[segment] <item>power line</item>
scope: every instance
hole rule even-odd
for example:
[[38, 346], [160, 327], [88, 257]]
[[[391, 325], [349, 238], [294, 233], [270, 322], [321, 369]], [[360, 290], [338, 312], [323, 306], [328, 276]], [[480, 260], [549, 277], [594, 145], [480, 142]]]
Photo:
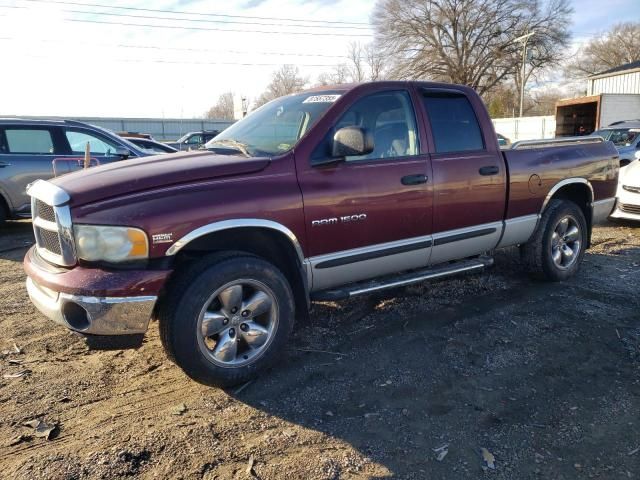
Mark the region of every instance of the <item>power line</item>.
[[145, 15], [133, 15], [109, 12], [86, 11], [70, 9], [63, 9], [62, 11], [76, 14], [109, 16], [114, 17], [121, 17], [158, 20], [167, 20], [183, 22], [211, 23], [218, 24], [222, 23], [227, 24], [254, 25], [273, 27], [296, 27], [313, 28], [336, 29], [355, 29], [366, 30], [371, 27], [348, 26], [342, 25], [335, 26], [319, 25], [305, 25], [295, 24], [250, 22], [244, 21], [225, 20], [195, 19], [170, 17], [166, 17]]
[[[287, 52], [258, 51], [234, 50], [219, 50], [203, 48], [187, 48], [171, 47], [148, 45], [124, 44], [110, 44], [90, 42], [83, 42], [83, 45], [87, 45], [106, 48], [121, 48], [150, 50], [167, 51], [190, 52], [196, 52], [222, 54], [236, 54], [240, 55], [247, 54], [263, 55], [267, 56], [312, 57], [325, 58], [344, 59], [348, 58], [344, 55], [332, 55], [322, 54]], [[29, 39], [29, 41], [35, 41], [43, 43], [73, 44], [73, 42], [49, 39]], [[0, 37], [0, 41], [22, 40], [17, 37]]]
[[[156, 59], [134, 59], [114, 58], [110, 60], [116, 63], [133, 63], [137, 64], [141, 63], [160, 64], [190, 65], [213, 66], [218, 66], [222, 65], [227, 66], [264, 67], [279, 67], [283, 65], [280, 63], [227, 62], [219, 61], [206, 62], [194, 61], [179, 61]], [[297, 63], [298, 66], [311, 67], [315, 67], [330, 68], [338, 66], [334, 64], [305, 64]], [[50, 60], [51, 56], [28, 54], [21, 55], [19, 56], [22, 58], [26, 57], [39, 59]]]
[[43, 3], [70, 5], [89, 7], [96, 7], [114, 9], [160, 13], [180, 14], [185, 15], [201, 16], [235, 18], [276, 21], [286, 21], [312, 23], [338, 24], [353, 25], [369, 25], [365, 22], [351, 22], [326, 20], [291, 18], [266, 17], [239, 15], [221, 14], [197, 12], [178, 11], [168, 10], [131, 7], [90, 3], [86, 3], [58, 0], [23, 0], [23, 1]]
[[276, 35], [293, 35], [347, 37], [371, 37], [371, 34], [352, 34], [328, 32], [327, 33], [317, 32], [272, 31], [260, 30], [227, 29], [215, 28], [197, 27], [170, 25], [143, 24], [139, 23], [117, 22], [112, 22], [96, 20], [80, 19], [66, 18], [65, 20], [73, 22], [98, 24], [107, 25], [128, 26], [150, 28], [157, 28], [202, 31], [215, 31], [241, 33], [254, 33]]

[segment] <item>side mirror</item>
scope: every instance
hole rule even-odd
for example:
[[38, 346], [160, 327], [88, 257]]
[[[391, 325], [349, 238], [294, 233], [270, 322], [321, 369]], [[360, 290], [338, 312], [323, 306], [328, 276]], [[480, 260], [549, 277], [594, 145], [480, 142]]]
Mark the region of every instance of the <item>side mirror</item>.
[[124, 147], [116, 147], [114, 153], [117, 156], [121, 157], [122, 159], [126, 159], [131, 155], [131, 151], [128, 149]]
[[366, 155], [370, 153], [374, 150], [374, 142], [373, 135], [367, 129], [355, 126], [350, 126], [342, 128], [335, 132], [333, 140], [332, 153], [332, 157], [337, 158], [341, 158], [351, 156], [355, 156]]

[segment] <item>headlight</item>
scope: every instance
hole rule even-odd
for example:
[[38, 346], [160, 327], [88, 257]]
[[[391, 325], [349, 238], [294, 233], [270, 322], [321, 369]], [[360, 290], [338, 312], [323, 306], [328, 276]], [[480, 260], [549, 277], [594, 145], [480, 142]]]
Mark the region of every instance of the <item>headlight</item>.
[[89, 261], [121, 262], [131, 260], [144, 259], [148, 257], [148, 240], [146, 235], [141, 229], [126, 227], [79, 225], [75, 225], [74, 229], [77, 257]]

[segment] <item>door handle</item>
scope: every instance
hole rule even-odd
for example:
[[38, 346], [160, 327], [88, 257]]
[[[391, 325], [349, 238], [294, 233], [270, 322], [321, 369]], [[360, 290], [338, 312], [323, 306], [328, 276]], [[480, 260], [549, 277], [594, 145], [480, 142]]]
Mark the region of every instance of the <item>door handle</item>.
[[422, 174], [416, 174], [412, 175], [408, 175], [401, 178], [401, 183], [404, 185], [412, 185], [423, 184], [427, 182], [428, 181], [428, 177], [426, 175]]
[[0, 168], [2, 168], [7, 167], [12, 165], [9, 163], [4, 162], [0, 162]]
[[484, 166], [479, 169], [479, 171], [480, 175], [487, 176], [495, 175], [499, 173], [499, 167], [497, 166]]

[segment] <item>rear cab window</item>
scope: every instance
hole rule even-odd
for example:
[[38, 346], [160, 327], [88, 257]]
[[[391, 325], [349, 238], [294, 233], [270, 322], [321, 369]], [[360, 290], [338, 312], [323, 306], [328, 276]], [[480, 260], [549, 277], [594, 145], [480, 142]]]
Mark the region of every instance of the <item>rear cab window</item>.
[[486, 149], [484, 142], [481, 128], [473, 108], [467, 97], [462, 92], [427, 90], [423, 92], [423, 101], [428, 117], [435, 145], [435, 153], [453, 153], [458, 152], [481, 151]]

